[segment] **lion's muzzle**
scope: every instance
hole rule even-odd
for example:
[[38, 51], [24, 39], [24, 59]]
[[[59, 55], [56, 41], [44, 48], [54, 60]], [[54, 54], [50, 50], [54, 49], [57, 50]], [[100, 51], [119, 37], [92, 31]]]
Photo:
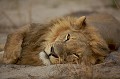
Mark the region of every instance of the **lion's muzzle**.
[[53, 46], [51, 48], [51, 53], [47, 56], [52, 56], [56, 58], [59, 58], [57, 54], [55, 52]]

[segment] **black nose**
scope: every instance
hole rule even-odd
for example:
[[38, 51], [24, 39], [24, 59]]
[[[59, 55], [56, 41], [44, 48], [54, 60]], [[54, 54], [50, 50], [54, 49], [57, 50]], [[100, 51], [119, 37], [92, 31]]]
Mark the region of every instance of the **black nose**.
[[52, 45], [51, 49], [51, 53], [48, 55], [51, 56], [51, 55], [54, 56], [56, 58], [58, 58], [58, 55], [55, 53], [54, 48]]

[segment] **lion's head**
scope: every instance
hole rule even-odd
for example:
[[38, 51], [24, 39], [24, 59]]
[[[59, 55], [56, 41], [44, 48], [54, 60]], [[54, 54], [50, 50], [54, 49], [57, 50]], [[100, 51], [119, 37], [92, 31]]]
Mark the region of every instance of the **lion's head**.
[[69, 56], [73, 55], [79, 59], [81, 61], [88, 61], [93, 64], [97, 63], [99, 59], [100, 61], [108, 54], [109, 48], [108, 50], [108, 45], [106, 43], [99, 34], [99, 32], [93, 27], [88, 24], [85, 16], [83, 16], [79, 18], [67, 17], [59, 19], [58, 19], [54, 22], [53, 23], [51, 28], [50, 26], [50, 30], [47, 34], [45, 40], [46, 38], [45, 47], [45, 51], [49, 57], [52, 63], [62, 63], [69, 60], [69, 58], [72, 59]]

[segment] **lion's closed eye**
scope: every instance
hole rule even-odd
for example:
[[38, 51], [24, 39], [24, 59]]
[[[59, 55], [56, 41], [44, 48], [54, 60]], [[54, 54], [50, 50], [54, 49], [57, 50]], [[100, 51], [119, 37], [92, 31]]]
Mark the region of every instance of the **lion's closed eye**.
[[65, 38], [64, 42], [67, 42], [70, 38], [70, 34], [67, 34]]

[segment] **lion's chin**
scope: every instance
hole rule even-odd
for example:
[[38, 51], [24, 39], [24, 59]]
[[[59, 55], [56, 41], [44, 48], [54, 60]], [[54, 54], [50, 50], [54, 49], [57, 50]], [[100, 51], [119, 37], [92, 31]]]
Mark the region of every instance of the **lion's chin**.
[[44, 65], [50, 65], [51, 63], [51, 62], [47, 54], [45, 54], [47, 53], [43, 51], [39, 53], [39, 59], [42, 60], [42, 61]]

